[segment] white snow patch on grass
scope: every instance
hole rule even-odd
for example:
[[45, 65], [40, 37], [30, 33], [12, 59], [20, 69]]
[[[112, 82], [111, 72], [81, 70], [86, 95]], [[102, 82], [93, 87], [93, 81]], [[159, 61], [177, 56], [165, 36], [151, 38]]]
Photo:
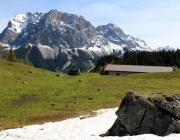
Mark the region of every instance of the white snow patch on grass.
[[104, 133], [111, 127], [114, 122], [116, 118], [115, 112], [118, 108], [112, 108], [108, 109], [104, 109], [96, 111], [97, 116], [83, 119], [80, 118], [84, 116], [79, 117], [58, 122], [51, 123], [47, 123], [40, 125], [34, 125], [26, 126], [22, 128], [14, 129], [4, 130], [0, 132], [0, 139], [5, 140], [13, 140], [11, 139], [26, 140], [67, 140], [153, 140], [178, 140], [180, 136], [180, 134], [172, 134], [164, 137], [160, 137], [152, 134], [148, 134], [133, 136], [115, 137], [111, 136], [107, 137], [100, 137], [99, 135]]

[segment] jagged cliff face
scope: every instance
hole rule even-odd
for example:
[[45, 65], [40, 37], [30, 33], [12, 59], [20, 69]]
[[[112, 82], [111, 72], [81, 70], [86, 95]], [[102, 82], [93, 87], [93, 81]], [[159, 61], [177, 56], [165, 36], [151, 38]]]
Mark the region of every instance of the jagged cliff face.
[[[142, 50], [151, 51], [144, 41], [125, 34], [120, 28], [115, 25], [111, 23], [106, 25], [99, 26], [96, 28], [82, 16], [60, 12], [56, 10], [52, 10], [47, 13], [29, 13], [22, 15], [16, 15], [15, 18], [9, 21], [8, 25], [0, 35], [0, 41], [4, 44], [8, 44], [14, 48], [18, 48], [16, 51], [17, 55], [19, 52], [19, 48], [29, 45], [31, 47], [33, 46], [39, 48], [37, 49], [45, 60], [53, 59], [55, 64], [53, 70], [60, 67], [64, 69], [71, 65], [77, 60], [84, 60], [90, 62], [92, 65], [100, 56], [110, 54], [114, 54], [118, 56], [122, 56], [125, 50], [130, 50], [128, 51], [135, 50], [140, 51]], [[55, 60], [62, 56], [63, 53], [63, 58], [66, 57], [66, 61], [63, 62], [63, 64], [59, 65]], [[78, 65], [75, 62], [74, 66]], [[57, 60], [59, 64], [59, 62], [61, 61]], [[18, 55], [20, 58], [22, 57]]]
[[12, 20], [10, 20], [8, 26], [3, 32], [0, 39], [4, 44], [9, 44], [17, 48], [24, 45], [24, 44], [29, 43], [37, 45], [39, 44], [46, 45], [52, 48], [59, 47], [61, 46], [67, 48], [76, 48], [83, 47], [86, 43], [87, 45], [87, 40], [92, 39], [96, 32], [95, 29], [90, 22], [87, 21], [81, 16], [66, 13], [58, 12], [57, 10], [53, 10], [49, 12], [44, 14], [40, 13], [28, 13], [25, 15], [16, 15], [16, 17]]

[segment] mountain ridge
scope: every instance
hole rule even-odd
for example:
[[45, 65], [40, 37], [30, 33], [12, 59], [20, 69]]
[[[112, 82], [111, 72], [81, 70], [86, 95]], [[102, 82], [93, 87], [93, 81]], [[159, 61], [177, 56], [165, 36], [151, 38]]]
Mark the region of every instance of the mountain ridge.
[[[3, 31], [0, 35], [0, 41], [4, 44], [8, 44], [14, 48], [16, 48], [16, 54], [20, 53], [19, 49], [23, 46], [35, 46], [39, 49], [37, 49], [46, 62], [52, 60], [57, 64], [50, 64], [55, 65], [54, 70], [61, 66], [61, 70], [65, 70], [69, 66], [75, 62], [75, 64], [71, 67], [77, 67], [77, 61], [82, 60], [81, 58], [85, 58], [83, 60], [87, 62], [91, 61], [90, 64], [96, 61], [100, 56], [112, 54], [121, 57], [125, 51], [153, 51], [144, 41], [125, 34], [121, 28], [112, 23], [106, 25], [102, 25], [95, 27], [88, 21], [82, 16], [73, 14], [65, 13], [55, 10], [51, 10], [47, 13], [33, 12], [29, 12], [26, 14], [17, 14], [14, 19], [10, 20], [7, 27]], [[62, 55], [67, 58], [63, 64], [59, 65], [56, 61], [59, 63], [58, 57], [62, 57], [58, 55]], [[19, 59], [24, 59], [20, 56], [19, 54]]]
[[157, 51], [163, 51], [161, 50], [170, 51], [175, 51], [175, 48], [174, 48], [170, 46], [165, 46], [167, 47], [159, 47], [158, 46]]

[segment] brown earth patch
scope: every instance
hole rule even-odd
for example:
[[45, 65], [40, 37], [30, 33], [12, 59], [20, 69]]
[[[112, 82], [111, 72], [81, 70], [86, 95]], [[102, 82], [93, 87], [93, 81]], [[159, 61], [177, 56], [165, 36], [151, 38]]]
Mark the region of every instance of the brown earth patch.
[[24, 94], [20, 96], [20, 99], [15, 99], [8, 101], [5, 102], [5, 107], [18, 107], [23, 105], [26, 104], [34, 102], [38, 102], [39, 100], [39, 99], [36, 94]]

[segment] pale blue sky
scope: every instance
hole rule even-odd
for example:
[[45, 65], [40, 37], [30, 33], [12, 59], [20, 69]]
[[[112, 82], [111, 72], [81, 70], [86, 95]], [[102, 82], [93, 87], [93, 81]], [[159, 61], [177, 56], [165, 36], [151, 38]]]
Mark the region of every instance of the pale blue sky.
[[168, 45], [176, 48], [180, 48], [180, 0], [0, 0], [0, 33], [6, 27], [9, 20], [13, 18], [17, 14], [24, 14], [28, 12], [41, 12], [45, 13], [53, 9], [57, 9], [58, 11], [81, 15], [87, 20], [89, 21], [96, 27], [99, 25], [104, 25], [109, 23], [113, 23], [120, 27], [125, 33], [131, 35], [136, 38], [140, 38], [144, 40], [150, 48], [164, 47]]

